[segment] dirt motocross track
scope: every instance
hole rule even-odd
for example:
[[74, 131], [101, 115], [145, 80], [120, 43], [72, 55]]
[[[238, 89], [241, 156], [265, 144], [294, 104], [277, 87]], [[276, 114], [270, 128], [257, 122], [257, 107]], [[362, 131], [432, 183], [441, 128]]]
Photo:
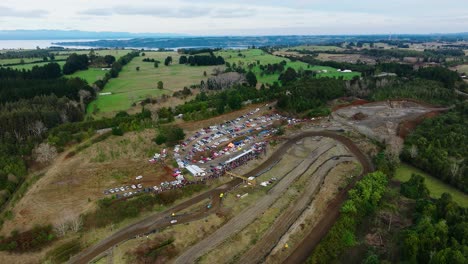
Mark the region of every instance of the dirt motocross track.
[[[334, 132], [328, 131], [309, 131], [291, 137], [267, 160], [253, 170], [246, 174], [246, 176], [252, 176], [260, 173], [277, 163], [290, 147], [294, 145], [297, 141], [306, 137], [320, 136], [330, 138], [340, 142], [352, 153], [359, 162], [363, 169], [363, 173], [351, 184], [345, 189], [341, 191], [327, 207], [327, 213], [317, 224], [312, 231], [300, 244], [283, 263], [301, 263], [305, 261], [310, 253], [332, 226], [338, 217], [340, 208], [346, 197], [347, 191], [354, 186], [354, 183], [364, 175], [374, 170], [372, 164], [356, 145], [349, 139]], [[180, 211], [211, 197], [219, 197], [220, 192], [226, 192], [238, 185], [243, 181], [240, 179], [235, 179], [220, 187], [205, 192], [179, 204], [163, 212], [158, 213], [122, 229], [93, 246], [92, 246], [70, 259], [69, 263], [87, 263], [114, 246], [138, 235], [148, 233], [154, 230], [163, 228], [171, 225], [169, 222], [171, 218], [171, 213]], [[206, 209], [190, 214], [181, 215], [176, 218], [179, 224], [190, 222], [199, 219], [216, 212], [219, 207], [219, 203], [217, 201], [211, 209]]]

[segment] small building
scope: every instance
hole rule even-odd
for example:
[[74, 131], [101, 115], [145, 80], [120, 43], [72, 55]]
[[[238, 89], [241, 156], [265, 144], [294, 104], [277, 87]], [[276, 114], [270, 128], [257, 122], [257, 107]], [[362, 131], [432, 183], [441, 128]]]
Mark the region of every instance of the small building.
[[186, 166], [186, 168], [193, 176], [198, 177], [202, 177], [206, 175], [205, 171], [196, 165], [188, 165], [190, 166]]

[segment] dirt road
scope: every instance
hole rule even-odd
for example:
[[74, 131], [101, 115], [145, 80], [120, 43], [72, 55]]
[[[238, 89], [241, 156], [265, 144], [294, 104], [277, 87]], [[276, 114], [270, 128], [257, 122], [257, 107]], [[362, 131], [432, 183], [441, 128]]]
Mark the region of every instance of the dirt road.
[[308, 157], [303, 160], [300, 164], [289, 172], [264, 196], [239, 214], [234, 217], [227, 223], [213, 233], [184, 252], [175, 260], [175, 263], [185, 264], [186, 263], [193, 263], [199, 257], [210, 251], [212, 249], [237, 232], [239, 232], [267, 210], [275, 201], [281, 197], [289, 186], [298, 178], [305, 173], [314, 162], [323, 154], [336, 145], [333, 143], [328, 143], [318, 147], [310, 153]]
[[304, 263], [322, 238], [326, 235], [338, 218], [339, 216], [341, 206], [346, 199], [348, 191], [355, 185], [355, 183], [368, 173], [372, 172], [374, 169], [372, 164], [353, 142], [349, 138], [341, 137], [340, 142], [344, 143], [358, 160], [362, 166], [363, 170], [362, 174], [358, 177], [350, 184], [342, 190], [339, 193], [328, 205], [326, 211], [327, 212], [306, 237], [300, 242], [296, 248], [292, 249], [292, 253], [281, 263], [287, 264], [296, 263]]
[[[132, 238], [137, 235], [146, 233], [153, 230], [169, 226], [169, 221], [171, 213], [183, 210], [203, 200], [212, 197], [218, 197], [220, 192], [225, 192], [241, 183], [242, 179], [234, 179], [234, 180], [220, 187], [208, 191], [181, 203], [167, 210], [148, 217], [138, 222], [123, 228], [105, 239], [79, 253], [70, 259], [68, 263], [87, 263], [113, 246]], [[372, 166], [366, 157], [350, 139], [336, 133], [329, 131], [310, 131], [291, 137], [267, 160], [253, 170], [246, 174], [246, 176], [253, 176], [267, 169], [278, 162], [287, 150], [299, 140], [306, 137], [317, 136], [321, 136], [334, 139], [345, 145], [352, 154], [356, 157], [363, 167], [364, 171], [372, 171]], [[210, 213], [214, 213], [216, 208], [213, 208], [208, 211], [205, 210], [189, 215], [180, 216], [180, 222], [178, 218], [178, 224], [191, 221], [197, 220]], [[329, 206], [329, 210], [336, 210], [337, 215], [339, 211], [339, 206], [345, 197], [339, 199], [336, 207]], [[326, 232], [321, 236], [315, 238], [317, 243]], [[305, 255], [305, 259], [310, 252], [309, 250]]]
[[331, 158], [319, 165], [311, 175], [312, 177], [308, 181], [300, 197], [293, 202], [295, 206], [290, 206], [277, 218], [273, 224], [257, 243], [248, 250], [237, 262], [240, 263], [251, 264], [262, 263], [264, 259], [278, 243], [283, 235], [285, 234], [303, 212], [309, 205], [318, 191], [319, 191], [321, 186], [329, 172], [340, 163], [355, 160], [351, 157], [338, 157], [338, 159]]

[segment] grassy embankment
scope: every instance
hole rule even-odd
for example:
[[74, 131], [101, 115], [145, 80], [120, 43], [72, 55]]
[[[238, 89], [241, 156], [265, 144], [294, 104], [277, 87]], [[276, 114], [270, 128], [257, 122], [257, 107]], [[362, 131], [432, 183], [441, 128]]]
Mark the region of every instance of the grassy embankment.
[[401, 164], [397, 170], [394, 179], [395, 179], [401, 182], [405, 182], [408, 181], [413, 173], [423, 176], [425, 179], [425, 183], [430, 192], [430, 196], [434, 198], [440, 198], [443, 193], [448, 193], [452, 195], [454, 201], [455, 201], [459, 204], [464, 207], [468, 207], [468, 196], [462, 192], [452, 187], [420, 170], [407, 164]]

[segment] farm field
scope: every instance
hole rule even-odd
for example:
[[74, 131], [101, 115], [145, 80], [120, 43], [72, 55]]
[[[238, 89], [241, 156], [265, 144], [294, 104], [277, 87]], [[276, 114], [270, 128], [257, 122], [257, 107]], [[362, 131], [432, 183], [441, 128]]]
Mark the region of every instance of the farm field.
[[[118, 78], [111, 79], [102, 92], [111, 92], [111, 95], [98, 96], [98, 98], [88, 106], [88, 113], [91, 113], [96, 106], [99, 110], [98, 115], [123, 110], [130, 108], [133, 103], [152, 96], [159, 96], [163, 94], [168, 94], [172, 95], [173, 92], [195, 84], [199, 84], [201, 80], [208, 79], [204, 75], [205, 70], [208, 76], [215, 68], [219, 68], [224, 66], [190, 66], [178, 64], [180, 55], [175, 52], [145, 52], [145, 56], [136, 57], [127, 65], [123, 69], [120, 73]], [[143, 62], [144, 57], [161, 61], [158, 68], [154, 68], [154, 63], [150, 62]], [[167, 56], [172, 56], [173, 62], [171, 66], [165, 66], [163, 62]], [[157, 85], [158, 81], [162, 81], [164, 85], [164, 90], [157, 89]], [[135, 69], [140, 66], [139, 72]]]
[[65, 61], [51, 61], [47, 62], [42, 62], [38, 63], [24, 64], [11, 66], [7, 66], [13, 69], [18, 69], [23, 70], [21, 69], [30, 70], [35, 66], [43, 66], [49, 63], [55, 62], [59, 64], [62, 68], [65, 63]]
[[[8, 64], [12, 64], [21, 63], [21, 61], [22, 59], [24, 63], [31, 63], [35, 61], [41, 61], [34, 65], [51, 62], [51, 61], [46, 62], [42, 62], [42, 59], [40, 58], [22, 58], [24, 59], [18, 58], [14, 58], [10, 59], [0, 59], [0, 65]], [[64, 60], [69, 56], [67, 55], [56, 55], [55, 58], [55, 60]], [[9, 67], [13, 67], [15, 66], [11, 66]], [[24, 66], [26, 66], [25, 64]]]
[[[104, 76], [105, 72], [102, 72], [101, 69], [90, 68], [89, 70], [77, 72], [68, 77], [79, 77], [84, 79], [91, 83], [95, 81], [100, 77]], [[49, 61], [45, 62], [31, 63], [32, 62], [42, 60], [39, 58], [25, 58], [22, 60], [26, 63], [21, 65], [8, 66], [14, 69], [22, 69], [29, 70], [36, 66], [42, 66], [48, 63], [57, 62], [61, 66], [65, 65], [65, 61]], [[95, 50], [95, 55], [100, 56], [111, 55], [118, 59], [124, 55], [130, 52], [130, 50], [109, 50]], [[65, 51], [61, 51], [55, 56], [55, 60], [66, 60], [71, 53], [84, 54], [89, 54], [90, 50], [67, 50]], [[0, 65], [7, 64], [20, 63], [21, 59], [19, 58], [13, 59], [0, 59]]]
[[66, 75], [66, 77], [78, 77], [84, 79], [90, 84], [91, 84], [100, 79], [105, 76], [104, 75], [109, 71], [102, 70], [101, 68], [89, 68], [88, 70], [78, 71], [70, 75]]
[[[338, 72], [335, 68], [323, 66], [312, 66], [308, 67], [308, 64], [298, 61], [293, 62], [289, 59], [276, 56], [266, 53], [258, 49], [251, 49], [247, 50], [226, 50], [217, 52], [216, 54], [222, 56], [227, 62], [232, 63], [247, 65], [259, 61], [262, 65], [278, 63], [284, 60], [288, 63], [285, 68], [291, 67], [297, 71], [301, 69], [304, 70], [322, 71], [326, 70], [328, 72], [324, 72], [317, 75], [319, 77], [328, 77], [335, 78], [342, 77], [345, 79], [351, 79], [355, 76], [359, 76], [361, 73], [344, 73]], [[261, 69], [256, 65], [253, 70], [257, 77], [259, 83], [267, 83], [271, 84], [278, 80], [279, 74], [261, 75]], [[239, 56], [240, 53], [243, 57]]]
[[456, 69], [458, 72], [468, 74], [468, 64], [463, 64], [465, 65], [460, 65], [456, 67]]
[[305, 45], [301, 45], [303, 46], [299, 46], [288, 48], [283, 49], [286, 50], [291, 49], [300, 50], [319, 51], [340, 51], [344, 50], [343, 48], [335, 46], [323, 46]]
[[[94, 51], [95, 55], [100, 56], [112, 55], [118, 59], [124, 55], [125, 55], [131, 51], [132, 50], [126, 49], [95, 49]], [[63, 50], [65, 51], [60, 51], [58, 52], [59, 56], [63, 56], [67, 57], [73, 53], [79, 54], [89, 54], [91, 50]]]
[[396, 172], [395, 179], [401, 182], [404, 182], [410, 179], [410, 178], [413, 173], [421, 175], [425, 178], [425, 183], [430, 192], [431, 197], [435, 198], [439, 198], [444, 193], [448, 193], [452, 196], [454, 201], [455, 201], [462, 206], [468, 207], [468, 195], [467, 195], [460, 191], [431, 176], [424, 172], [414, 167], [407, 164], [401, 164], [398, 168]]

